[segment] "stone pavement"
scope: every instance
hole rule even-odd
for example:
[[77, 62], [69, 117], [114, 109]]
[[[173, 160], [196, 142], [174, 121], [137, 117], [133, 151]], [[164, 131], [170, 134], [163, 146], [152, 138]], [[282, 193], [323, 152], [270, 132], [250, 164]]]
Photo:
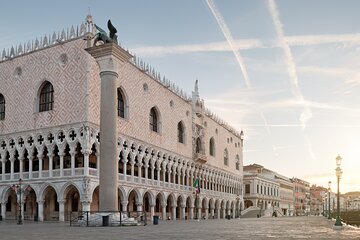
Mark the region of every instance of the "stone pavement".
[[24, 225], [17, 225], [15, 221], [0, 222], [0, 240], [25, 240], [30, 239], [45, 240], [65, 239], [69, 240], [128, 239], [173, 239], [194, 239], [198, 240], [213, 239], [225, 240], [232, 239], [245, 239], [249, 240], [266, 239], [314, 239], [318, 240], [323, 239], [342, 239], [346, 240], [353, 239], [360, 239], [360, 229], [348, 226], [341, 230], [333, 230], [332, 228], [334, 221], [328, 220], [323, 217], [285, 217], [281, 218], [240, 219], [224, 220], [176, 221], [160, 221], [158, 226], [150, 224], [146, 226], [134, 227], [71, 227], [67, 224], [63, 223], [47, 223], [25, 222]]

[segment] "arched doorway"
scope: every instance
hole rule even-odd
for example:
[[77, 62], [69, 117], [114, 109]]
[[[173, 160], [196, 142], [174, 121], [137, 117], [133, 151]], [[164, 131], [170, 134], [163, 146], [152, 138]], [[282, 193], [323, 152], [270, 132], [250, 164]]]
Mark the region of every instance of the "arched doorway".
[[171, 194], [168, 196], [166, 210], [167, 208], [167, 218], [168, 220], [172, 219], [176, 219], [176, 212], [177, 211], [173, 212], [173, 207], [175, 207], [175, 199], [173, 195], [174, 194]]
[[7, 192], [7, 201], [5, 206], [6, 210], [6, 219], [10, 219], [14, 220], [17, 219], [18, 213], [17, 195], [16, 195], [15, 191], [11, 188], [9, 188]]
[[26, 199], [24, 205], [24, 219], [27, 220], [33, 220], [37, 219], [38, 216], [36, 198], [36, 194], [34, 190], [30, 187], [29, 186], [27, 190], [28, 192], [28, 196], [27, 194]]
[[127, 210], [130, 212], [135, 212], [137, 211], [137, 207], [136, 203], [138, 202], [138, 197], [135, 191], [136, 190], [132, 190], [129, 195], [128, 198], [128, 205]]
[[152, 198], [149, 192], [147, 192], [144, 194], [143, 201], [143, 211], [145, 212], [146, 218], [147, 219], [151, 219], [151, 209], [150, 205], [151, 205]]
[[80, 200], [80, 195], [78, 190], [75, 186], [71, 185], [69, 186], [68, 186], [64, 192], [65, 200], [65, 220], [70, 220], [68, 219], [70, 211], [71, 212], [75, 212], [80, 211], [82, 210], [82, 206]]
[[92, 195], [92, 201], [90, 205], [90, 211], [99, 211], [99, 186], [97, 186], [94, 190], [94, 191]]
[[[162, 208], [162, 204], [164, 201], [163, 195], [160, 193], [158, 193], [156, 197], [155, 206], [155, 215], [160, 216], [163, 218], [164, 212], [163, 214]], [[166, 219], [166, 216], [165, 217]]]
[[45, 188], [44, 193], [44, 221], [48, 221], [59, 220], [59, 205], [57, 199], [57, 194], [55, 190], [52, 186], [49, 186]]

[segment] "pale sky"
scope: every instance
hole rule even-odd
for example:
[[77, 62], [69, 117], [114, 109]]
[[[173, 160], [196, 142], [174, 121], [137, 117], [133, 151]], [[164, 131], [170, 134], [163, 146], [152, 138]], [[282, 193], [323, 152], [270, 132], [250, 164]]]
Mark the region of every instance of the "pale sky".
[[335, 183], [335, 159], [338, 153], [343, 157], [343, 174], [341, 192], [360, 190], [360, 80], [360, 0], [304, 0], [300, 1], [270, 0], [176, 0], [68, 1], [24, 1], [14, 0], [2, 2], [0, 18], [1, 25], [0, 50], [41, 37], [60, 31], [64, 28], [79, 25], [83, 22], [90, 9], [94, 21], [105, 29], [109, 17], [118, 30], [118, 38], [122, 46], [142, 58], [159, 72], [190, 94], [193, 88], [195, 80], [199, 79], [200, 95], [205, 101], [205, 105], [237, 129], [245, 132], [244, 164], [257, 163], [286, 176], [303, 178], [313, 184], [326, 186], [329, 180]]

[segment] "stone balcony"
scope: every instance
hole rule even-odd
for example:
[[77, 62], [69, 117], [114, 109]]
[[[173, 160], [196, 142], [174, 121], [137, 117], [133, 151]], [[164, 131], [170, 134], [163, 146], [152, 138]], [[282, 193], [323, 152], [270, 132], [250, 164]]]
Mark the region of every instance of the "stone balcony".
[[207, 158], [205, 154], [201, 153], [195, 153], [194, 156], [194, 161], [200, 163], [204, 164], [205, 163], [207, 162]]

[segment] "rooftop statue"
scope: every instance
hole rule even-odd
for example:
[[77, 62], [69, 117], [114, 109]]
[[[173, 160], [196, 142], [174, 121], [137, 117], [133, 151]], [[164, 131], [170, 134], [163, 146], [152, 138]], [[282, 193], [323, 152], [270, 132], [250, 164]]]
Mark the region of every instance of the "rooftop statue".
[[104, 30], [95, 24], [94, 24], [97, 31], [97, 32], [94, 37], [94, 42], [93, 46], [97, 46], [96, 45], [98, 41], [102, 41], [104, 44], [107, 43], [118, 43], [117, 40], [117, 34], [116, 36], [117, 31], [115, 27], [112, 24], [110, 18], [108, 21], [109, 37], [107, 34]]

